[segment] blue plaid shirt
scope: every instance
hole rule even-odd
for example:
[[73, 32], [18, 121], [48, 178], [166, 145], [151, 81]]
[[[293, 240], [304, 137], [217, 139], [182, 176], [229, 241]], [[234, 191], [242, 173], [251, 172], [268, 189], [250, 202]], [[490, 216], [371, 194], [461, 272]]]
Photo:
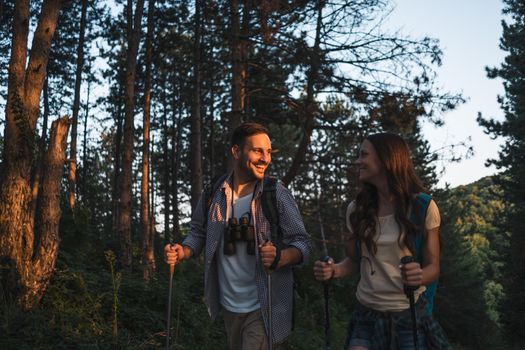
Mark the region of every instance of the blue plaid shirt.
[[[207, 225], [205, 221], [202, 194], [192, 217], [190, 232], [182, 244], [191, 248], [195, 256], [199, 255], [204, 247], [205, 271], [205, 301], [210, 315], [214, 320], [221, 309], [217, 261], [216, 254], [223, 254], [219, 249], [227, 219], [227, 203], [231, 203], [232, 190], [230, 185], [231, 173], [214, 195], [208, 212]], [[284, 246], [295, 247], [302, 253], [301, 265], [307, 262], [311, 249], [310, 237], [306, 230], [296, 203], [290, 191], [279, 182], [276, 186], [277, 210], [279, 214], [279, 224], [282, 231], [282, 241]], [[293, 279], [292, 266], [286, 266], [272, 272], [272, 334], [274, 343], [282, 342], [290, 333], [292, 328], [293, 306]], [[255, 232], [256, 246], [265, 241], [271, 237], [270, 226], [263, 213], [261, 199], [263, 182], [259, 181], [256, 186], [254, 197], [251, 204], [251, 211]], [[258, 300], [261, 306], [261, 312], [266, 329], [268, 331], [267, 278], [265, 270], [260, 258], [258, 249], [256, 249], [256, 281], [258, 292]]]

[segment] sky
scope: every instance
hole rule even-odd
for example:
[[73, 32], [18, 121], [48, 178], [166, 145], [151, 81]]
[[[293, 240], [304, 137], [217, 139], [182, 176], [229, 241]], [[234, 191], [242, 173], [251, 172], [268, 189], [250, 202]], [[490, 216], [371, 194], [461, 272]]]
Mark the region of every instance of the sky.
[[397, 0], [396, 5], [386, 25], [414, 38], [427, 36], [439, 39], [443, 53], [443, 65], [437, 69], [438, 85], [445, 91], [460, 92], [468, 101], [453, 111], [444, 114], [445, 126], [438, 128], [428, 124], [423, 127], [424, 134], [429, 141], [433, 150], [438, 150], [445, 146], [458, 143], [471, 137], [470, 143], [474, 148], [475, 155], [459, 163], [445, 162], [439, 165], [446, 169], [437, 186], [442, 187], [447, 183], [453, 187], [470, 183], [498, 171], [495, 167], [485, 167], [485, 160], [498, 157], [498, 151], [503, 140], [492, 140], [475, 121], [480, 111], [485, 118], [492, 117], [501, 121], [504, 117], [496, 98], [504, 93], [501, 79], [487, 79], [484, 67], [498, 67], [504, 59], [506, 53], [498, 48], [502, 32], [501, 26], [503, 3], [499, 0]]
[[[501, 22], [503, 5], [501, 0], [394, 0], [396, 6], [384, 26], [393, 31], [399, 29], [404, 34], [417, 38], [428, 36], [438, 39], [443, 53], [443, 65], [437, 68], [438, 84], [443, 90], [462, 94], [468, 101], [454, 110], [446, 113], [443, 117], [445, 126], [437, 128], [428, 123], [422, 128], [434, 151], [470, 139], [469, 143], [474, 149], [474, 155], [458, 163], [442, 162], [437, 166], [445, 170], [439, 180], [438, 186], [442, 187], [448, 184], [453, 187], [473, 182], [480, 178], [498, 172], [494, 167], [485, 167], [486, 159], [498, 158], [498, 151], [503, 140], [492, 140], [477, 123], [476, 119], [479, 111], [485, 117], [503, 118], [503, 114], [497, 101], [497, 96], [504, 93], [501, 79], [487, 79], [485, 71], [486, 66], [492, 67], [499, 66], [504, 59], [506, 53], [498, 48], [499, 42], [502, 32]], [[459, 148], [457, 154], [465, 153], [465, 149]]]

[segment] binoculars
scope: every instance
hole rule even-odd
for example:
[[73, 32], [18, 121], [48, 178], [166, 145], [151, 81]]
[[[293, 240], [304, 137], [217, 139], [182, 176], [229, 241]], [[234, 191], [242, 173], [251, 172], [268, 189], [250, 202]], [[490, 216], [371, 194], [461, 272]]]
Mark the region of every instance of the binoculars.
[[224, 234], [224, 244], [223, 253], [226, 255], [232, 255], [236, 253], [236, 242], [247, 242], [246, 251], [248, 255], [255, 255], [255, 247], [254, 226], [249, 224], [249, 220], [248, 217], [241, 217], [239, 221], [234, 216], [228, 220], [228, 225], [225, 229]]

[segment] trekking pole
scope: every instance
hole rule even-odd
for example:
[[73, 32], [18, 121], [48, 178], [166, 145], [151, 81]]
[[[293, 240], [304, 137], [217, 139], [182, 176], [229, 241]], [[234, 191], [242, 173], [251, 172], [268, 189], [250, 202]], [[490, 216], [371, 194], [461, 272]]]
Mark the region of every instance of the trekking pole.
[[[324, 284], [324, 301], [325, 323], [325, 348], [326, 350], [330, 350], [331, 347], [330, 342], [330, 328], [329, 305], [329, 281], [326, 281], [322, 284]], [[327, 255], [326, 255], [321, 259], [321, 261], [327, 263], [330, 261], [331, 257]]]
[[[268, 309], [267, 307], [268, 313], [268, 349], [271, 350], [273, 349], [272, 325], [272, 290], [272, 277], [271, 279], [272, 269], [267, 267], [266, 271], [267, 277], [267, 297]], [[264, 242], [264, 245], [271, 244], [273, 243], [268, 239]]]
[[271, 269], [267, 269], [267, 273], [268, 295], [267, 294], [268, 301], [268, 349], [271, 350], [273, 349], [272, 326], [272, 308], [271, 277], [271, 273], [272, 273]]
[[[325, 328], [325, 350], [331, 350], [330, 333], [330, 327], [329, 304], [329, 292], [330, 282], [328, 281], [323, 282], [324, 294], [324, 298]], [[328, 263], [331, 258], [328, 254], [328, 252], [321, 211], [321, 194], [318, 190], [317, 199], [317, 215], [319, 224], [319, 228], [322, 240], [324, 257], [320, 259], [323, 262]]]
[[[409, 299], [411, 315], [412, 323], [412, 329], [414, 345], [415, 349], [419, 350], [418, 338], [417, 329], [417, 321], [415, 304], [414, 297], [414, 290], [418, 288], [416, 287], [405, 285], [403, 287], [405, 293]], [[415, 261], [414, 257], [410, 256], [404, 256], [401, 260], [401, 264], [406, 265], [404, 264], [410, 263]]]
[[169, 287], [168, 303], [167, 316], [167, 330], [166, 345], [166, 349], [169, 350], [170, 346], [170, 340], [171, 316], [172, 294], [174, 270], [175, 265], [170, 263], [169, 270], [170, 268]]

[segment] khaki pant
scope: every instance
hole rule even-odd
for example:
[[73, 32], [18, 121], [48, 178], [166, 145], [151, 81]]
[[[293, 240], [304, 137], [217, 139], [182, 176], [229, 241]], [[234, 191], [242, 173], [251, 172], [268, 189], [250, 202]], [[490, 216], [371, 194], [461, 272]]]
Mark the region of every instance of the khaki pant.
[[[228, 341], [229, 350], [268, 350], [268, 338], [266, 334], [265, 328], [260, 309], [247, 313], [236, 313], [223, 309], [224, 320]], [[274, 344], [273, 349], [278, 349], [278, 344]]]

